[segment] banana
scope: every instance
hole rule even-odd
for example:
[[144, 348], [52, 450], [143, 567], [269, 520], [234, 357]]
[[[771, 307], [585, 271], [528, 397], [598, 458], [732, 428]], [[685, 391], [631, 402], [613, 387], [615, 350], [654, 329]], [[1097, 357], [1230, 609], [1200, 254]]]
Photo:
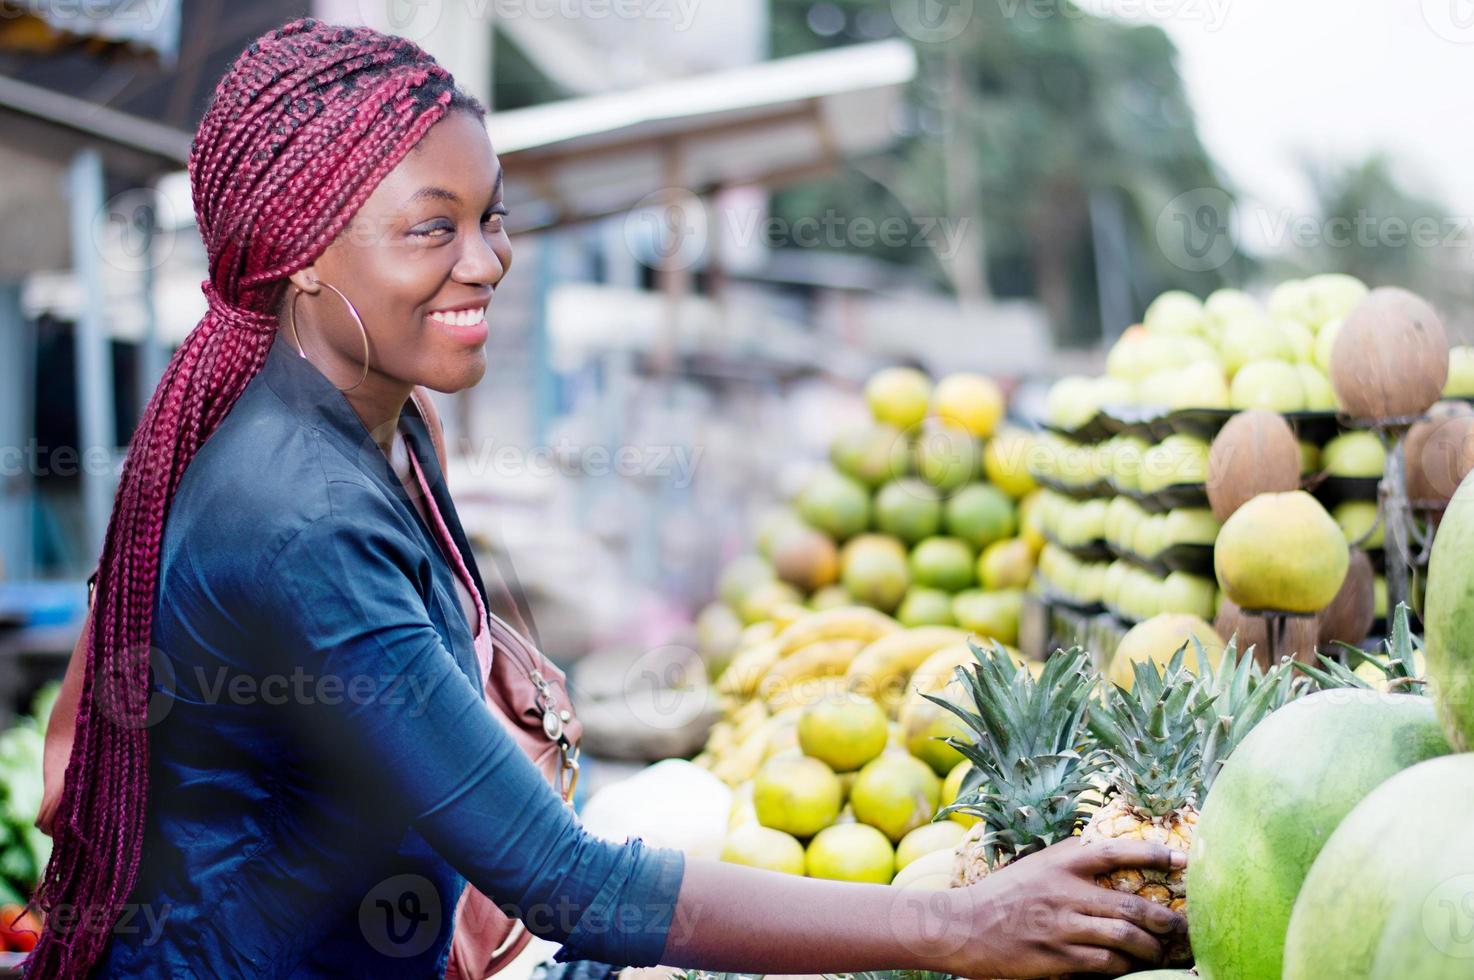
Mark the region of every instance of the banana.
[[843, 606], [816, 612], [797, 620], [777, 634], [781, 657], [788, 657], [802, 648], [822, 640], [853, 639], [869, 643], [885, 635], [898, 632], [902, 628], [894, 619], [872, 608], [863, 606]]
[[893, 715], [905, 691], [908, 678], [930, 656], [943, 648], [965, 642], [969, 634], [961, 629], [939, 626], [922, 626], [884, 636], [866, 646], [851, 662], [845, 674], [851, 690], [873, 698]]
[[781, 688], [772, 692], [768, 700], [768, 705], [775, 715], [795, 709], [801, 709], [828, 697], [845, 693], [846, 689], [844, 677], [836, 676], [816, 678], [797, 684]]
[[829, 639], [809, 644], [780, 660], [768, 670], [759, 683], [757, 693], [765, 700], [769, 700], [801, 684], [821, 678], [841, 676], [865, 644], [861, 639]]
[[733, 751], [714, 766], [712, 772], [731, 787], [753, 778], [763, 761], [770, 734], [767, 724], [759, 728], [737, 746]]
[[744, 628], [739, 635], [737, 650], [739, 652], [776, 637], [777, 631], [777, 625], [771, 621], [765, 620], [750, 625]]
[[732, 718], [732, 724], [740, 740], [768, 718], [768, 712], [760, 700], [750, 700], [737, 709]]
[[769, 621], [773, 623], [775, 630], [774, 636], [780, 634], [795, 622], [810, 615], [813, 611], [798, 603], [789, 602], [776, 605], [771, 611]]
[[776, 638], [759, 643], [737, 654], [718, 680], [718, 692], [746, 698], [752, 697], [764, 675], [779, 660], [779, 645]]
[[[916, 691], [934, 694], [952, 681], [955, 676], [955, 668], [959, 666], [968, 667], [978, 663], [968, 644], [964, 642], [959, 644], [949, 644], [930, 655], [912, 672], [906, 685], [907, 692]], [[1019, 652], [1010, 647], [1004, 646], [1018, 666], [1027, 666]], [[992, 641], [983, 639], [978, 645], [986, 652]]]

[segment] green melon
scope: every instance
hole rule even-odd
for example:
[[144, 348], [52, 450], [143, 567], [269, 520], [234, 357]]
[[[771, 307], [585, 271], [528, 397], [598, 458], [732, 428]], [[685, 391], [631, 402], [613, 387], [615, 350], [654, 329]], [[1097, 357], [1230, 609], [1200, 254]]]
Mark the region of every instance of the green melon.
[[1186, 886], [1196, 913], [1190, 920], [1190, 939], [1199, 972], [1207, 980], [1279, 980], [1286, 932], [1299, 888], [1321, 848], [1344, 817], [1376, 786], [1411, 765], [1450, 752], [1429, 699], [1410, 695], [1388, 695], [1365, 690], [1333, 690], [1313, 694], [1279, 709], [1256, 727], [1229, 758], [1204, 803], [1190, 852]]
[[1459, 752], [1474, 749], [1474, 576], [1470, 570], [1469, 556], [1474, 548], [1474, 476], [1464, 479], [1450, 502], [1435, 538], [1428, 570], [1422, 612], [1425, 628], [1426, 650], [1431, 693], [1448, 738]]
[[1369, 975], [1370, 980], [1467, 980], [1474, 972], [1474, 839], [1465, 831], [1463, 836], [1447, 842], [1439, 855], [1441, 873], [1427, 892], [1399, 905], [1389, 917]]
[[[1470, 816], [1474, 811], [1474, 753], [1441, 757], [1417, 764], [1389, 778], [1362, 800], [1338, 826], [1315, 860], [1296, 899], [1287, 934], [1283, 964], [1283, 980], [1323, 980], [1328, 977], [1368, 979], [1390, 916], [1396, 910], [1414, 909], [1420, 926], [1426, 900], [1461, 869], [1449, 866], [1447, 851], [1468, 835]], [[1389, 955], [1406, 963], [1409, 956], [1422, 957], [1433, 936], [1419, 933], [1398, 939]], [[1408, 978], [1429, 976], [1419, 968], [1396, 974]], [[1474, 883], [1474, 865], [1465, 864], [1466, 883]], [[1466, 976], [1474, 973], [1473, 960], [1465, 962]]]

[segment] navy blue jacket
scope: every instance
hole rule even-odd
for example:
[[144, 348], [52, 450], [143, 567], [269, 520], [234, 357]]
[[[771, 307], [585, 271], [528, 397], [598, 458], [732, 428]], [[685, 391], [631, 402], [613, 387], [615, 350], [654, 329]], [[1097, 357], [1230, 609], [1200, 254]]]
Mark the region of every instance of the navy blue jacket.
[[[443, 974], [458, 896], [468, 879], [542, 937], [565, 944], [555, 958], [638, 966], [660, 962], [685, 864], [680, 851], [600, 839], [587, 832], [488, 710], [476, 678], [476, 655], [447, 563], [384, 456], [346, 400], [322, 374], [278, 337], [264, 367], [185, 471], [166, 520], [153, 631], [149, 806], [138, 882], [97, 971], [105, 977], [429, 977]], [[468, 565], [475, 568], [422, 420], [410, 405], [404, 415], [408, 438]]]

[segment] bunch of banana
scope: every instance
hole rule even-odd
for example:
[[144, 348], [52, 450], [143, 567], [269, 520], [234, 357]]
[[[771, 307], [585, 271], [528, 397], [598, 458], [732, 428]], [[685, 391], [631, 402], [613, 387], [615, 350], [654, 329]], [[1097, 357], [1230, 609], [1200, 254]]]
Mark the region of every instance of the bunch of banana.
[[854, 657], [845, 673], [848, 689], [871, 697], [894, 717], [906, 691], [909, 678], [931, 655], [944, 648], [965, 643], [969, 634], [966, 630], [941, 626], [922, 626], [886, 635], [869, 644]]
[[811, 644], [824, 640], [861, 640], [865, 645], [883, 636], [901, 631], [902, 627], [891, 617], [870, 607], [853, 605], [836, 607], [812, 613], [795, 621], [777, 633], [781, 656], [786, 657]]

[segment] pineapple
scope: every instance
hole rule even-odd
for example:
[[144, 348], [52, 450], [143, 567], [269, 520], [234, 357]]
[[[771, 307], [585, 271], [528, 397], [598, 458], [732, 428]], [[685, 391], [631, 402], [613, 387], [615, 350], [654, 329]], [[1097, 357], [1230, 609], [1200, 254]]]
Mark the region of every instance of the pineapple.
[[[1289, 669], [1280, 664], [1263, 674], [1251, 653], [1239, 658], [1235, 644], [1229, 643], [1216, 669], [1199, 649], [1200, 674], [1194, 675], [1183, 666], [1187, 644], [1180, 648], [1162, 672], [1153, 662], [1136, 663], [1133, 690], [1111, 686], [1090, 712], [1087, 725], [1111, 763], [1108, 770], [1112, 794], [1081, 832], [1085, 843], [1126, 838], [1153, 841], [1185, 852], [1190, 846], [1201, 802], [1230, 752], [1261, 719], [1294, 695]], [[1122, 868], [1097, 878], [1101, 886], [1134, 894], [1186, 914], [1185, 872]], [[1169, 965], [1190, 962], [1190, 950], [1184, 940], [1166, 950]]]
[[938, 817], [958, 811], [980, 817], [956, 846], [953, 887], [973, 884], [1009, 863], [1073, 835], [1082, 820], [1082, 799], [1093, 790], [1089, 779], [1100, 766], [1098, 753], [1088, 749], [1089, 738], [1085, 725], [1086, 710], [1095, 682], [1088, 653], [1080, 647], [1058, 652], [1048, 660], [1037, 680], [996, 643], [986, 652], [969, 640], [977, 665], [957, 668], [966, 695], [961, 706], [932, 695], [922, 695], [961, 717], [970, 734], [945, 738], [973, 764], [975, 777], [956, 801], [940, 810]]
[[1379, 653], [1373, 654], [1348, 644], [1337, 642], [1344, 652], [1346, 664], [1320, 654], [1321, 667], [1299, 664], [1299, 669], [1313, 680], [1321, 689], [1342, 688], [1364, 688], [1396, 693], [1424, 694], [1427, 686], [1422, 652], [1410, 629], [1408, 606], [1399, 602], [1393, 614], [1391, 635], [1384, 639]]

